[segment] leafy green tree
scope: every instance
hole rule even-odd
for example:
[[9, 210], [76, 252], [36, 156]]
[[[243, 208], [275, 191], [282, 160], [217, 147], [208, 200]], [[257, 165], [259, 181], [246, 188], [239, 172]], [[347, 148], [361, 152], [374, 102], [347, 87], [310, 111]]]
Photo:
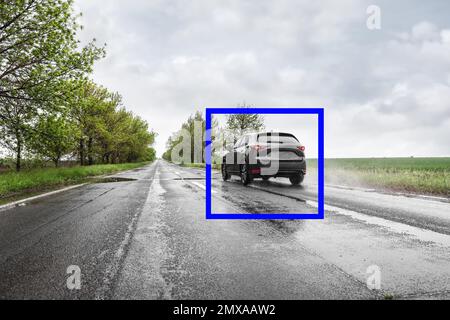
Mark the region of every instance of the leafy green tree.
[[126, 124], [130, 116], [129, 112], [124, 107], [119, 107], [121, 104], [121, 96], [116, 93], [109, 105], [112, 110], [104, 114], [102, 118], [102, 124], [98, 126], [99, 132], [98, 142], [101, 160], [104, 163], [110, 163], [111, 160], [114, 153], [126, 135]]
[[77, 80], [75, 81], [67, 81], [65, 84], [65, 91], [71, 93], [67, 95], [65, 103], [69, 117], [75, 124], [78, 129], [76, 135], [78, 142], [77, 153], [81, 165], [87, 164], [92, 165], [94, 162], [94, 141], [100, 137], [98, 135], [101, 131], [100, 127], [102, 117], [110, 106], [107, 100], [111, 94], [104, 88], [97, 85], [91, 81], [83, 80]]
[[148, 123], [139, 117], [137, 116], [132, 116], [129, 124], [125, 146], [120, 150], [122, 158], [121, 159], [122, 162], [133, 162], [137, 161], [143, 157], [146, 153], [149, 146], [153, 144], [156, 136], [154, 132], [149, 131]]
[[[77, 22], [77, 17], [73, 10], [73, 0], [9, 0], [0, 2], [0, 97], [13, 99], [36, 100], [45, 101], [48, 91], [43, 89], [52, 87], [57, 80], [82, 76], [87, 72], [91, 72], [94, 61], [104, 54], [104, 48], [96, 48], [93, 41], [83, 48], [78, 48], [79, 42], [76, 38], [77, 30], [81, 27]], [[30, 98], [30, 91], [34, 91], [32, 96]]]
[[16, 171], [21, 171], [22, 156], [25, 149], [25, 145], [31, 135], [30, 126], [37, 113], [35, 112], [29, 112], [27, 109], [29, 102], [23, 101], [12, 100], [2, 108], [0, 103], [0, 136], [2, 137], [0, 140], [0, 145], [11, 151], [15, 154], [15, 159]]
[[37, 121], [37, 117], [56, 105], [55, 100], [63, 98], [67, 92], [59, 90], [58, 86], [61, 80], [82, 77], [91, 70], [94, 62], [104, 55], [104, 49], [95, 47], [93, 42], [82, 48], [78, 48], [79, 43], [76, 38], [76, 32], [79, 28], [72, 8], [73, 0], [10, 0], [0, 2], [0, 131], [6, 137], [0, 141], [1, 145], [16, 153], [16, 170], [20, 171], [22, 153], [33, 134], [28, 129]]
[[150, 162], [156, 160], [156, 150], [152, 147], [147, 147], [144, 153], [139, 160], [139, 161], [143, 161]]
[[72, 81], [67, 84], [71, 92], [71, 96], [66, 101], [71, 119], [75, 122], [78, 129], [77, 137], [78, 141], [77, 153], [79, 157], [81, 165], [91, 165], [97, 162], [107, 163], [134, 162], [141, 158], [146, 154], [148, 147], [154, 143], [155, 133], [149, 130], [147, 122], [127, 111], [122, 105], [122, 99], [119, 94], [110, 92], [106, 89], [90, 81]]
[[[235, 139], [250, 131], [259, 131], [264, 130], [265, 126], [264, 122], [265, 120], [263, 116], [258, 114], [233, 114], [227, 116], [226, 129], [230, 131], [233, 135]], [[244, 106], [245, 108], [249, 108], [248, 106]]]
[[63, 157], [69, 154], [74, 150], [76, 143], [75, 135], [76, 129], [73, 123], [72, 123], [63, 115], [49, 115], [51, 116], [44, 117], [40, 119], [34, 129], [36, 133], [32, 135], [31, 144], [31, 149], [37, 154], [47, 159], [50, 159], [55, 165], [55, 167], [59, 167], [60, 161]]
[[[166, 151], [163, 155], [163, 159], [170, 162], [175, 161], [172, 158], [173, 149], [185, 142], [182, 140], [186, 138], [190, 139], [189, 144], [190, 148], [188, 157], [185, 157], [184, 152], [189, 150], [180, 150], [178, 155], [180, 159], [189, 159], [190, 162], [199, 163], [205, 163], [205, 143], [206, 121], [202, 112], [197, 111], [193, 114], [181, 125], [181, 129], [170, 137], [169, 138], [166, 144]], [[212, 142], [216, 139], [218, 133], [218, 120], [213, 117], [212, 122]]]
[[0, 144], [16, 154], [16, 169], [20, 170], [23, 151], [31, 151], [40, 156], [53, 161], [57, 167], [63, 157], [74, 154], [78, 155], [81, 165], [90, 165], [98, 162], [109, 163], [154, 159], [157, 155], [152, 147], [156, 134], [149, 130], [148, 123], [125, 109], [120, 95], [109, 91], [87, 79], [88, 73], [92, 71], [93, 62], [105, 55], [104, 48], [95, 47], [94, 41], [81, 49], [76, 38], [77, 31], [80, 27], [73, 9], [73, 0], [0, 0], [0, 133], [2, 137]]
[[[169, 138], [166, 144], [166, 151], [163, 155], [163, 159], [167, 160], [166, 161], [172, 162], [176, 159], [172, 159], [172, 155], [173, 151], [176, 147], [182, 143], [183, 137], [180, 132], [176, 132], [170, 137]], [[183, 155], [184, 150], [180, 150], [180, 154], [176, 155], [180, 157], [180, 158], [184, 158], [184, 153]]]
[[[245, 134], [251, 131], [255, 131], [255, 132], [259, 131], [264, 130], [265, 126], [265, 120], [263, 116], [258, 114], [232, 114], [227, 116], [226, 126], [225, 131], [226, 129], [228, 135], [231, 134], [235, 141], [240, 137]], [[252, 107], [244, 103], [243, 105], [238, 106], [238, 108], [245, 108], [249, 109]]]
[[205, 120], [201, 112], [197, 111], [197, 112], [189, 117], [186, 122], [182, 125], [182, 129], [186, 130], [189, 133], [191, 150], [190, 156], [191, 162], [196, 163], [202, 163], [204, 158], [204, 135], [206, 124]]

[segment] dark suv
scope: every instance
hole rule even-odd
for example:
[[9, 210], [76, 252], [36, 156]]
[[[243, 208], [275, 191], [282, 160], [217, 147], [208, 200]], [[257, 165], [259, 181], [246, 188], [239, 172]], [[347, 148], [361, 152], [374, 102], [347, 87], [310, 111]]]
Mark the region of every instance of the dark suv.
[[223, 181], [228, 181], [232, 175], [240, 176], [241, 180], [244, 185], [248, 185], [254, 178], [261, 178], [266, 181], [273, 177], [288, 177], [293, 185], [298, 185], [302, 183], [306, 174], [306, 169], [305, 148], [294, 135], [286, 133], [267, 132], [263, 133], [247, 134], [238, 140], [233, 147], [227, 148], [227, 154], [223, 157], [222, 172]]

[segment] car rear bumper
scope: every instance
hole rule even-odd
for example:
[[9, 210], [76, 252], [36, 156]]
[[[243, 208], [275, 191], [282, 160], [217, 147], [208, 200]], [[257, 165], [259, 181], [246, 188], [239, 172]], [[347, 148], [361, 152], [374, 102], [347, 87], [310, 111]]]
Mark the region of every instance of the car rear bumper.
[[262, 162], [258, 160], [257, 163], [250, 166], [250, 173], [255, 177], [289, 177], [295, 174], [301, 174], [306, 175], [306, 161], [264, 161]]

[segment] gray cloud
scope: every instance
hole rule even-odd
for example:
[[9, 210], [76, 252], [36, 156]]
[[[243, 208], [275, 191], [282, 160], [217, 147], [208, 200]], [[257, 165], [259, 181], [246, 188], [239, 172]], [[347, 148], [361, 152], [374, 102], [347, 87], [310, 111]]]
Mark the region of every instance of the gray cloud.
[[443, 0], [425, 4], [420, 1], [378, 1], [382, 11], [382, 30], [370, 32], [366, 27], [366, 11], [369, 1], [298, 1], [294, 0], [270, 1], [187, 1], [109, 0], [105, 1], [77, 0], [76, 5], [84, 14], [82, 21], [85, 28], [80, 34], [83, 41], [96, 37], [100, 43], [108, 42], [108, 57], [97, 65], [94, 79], [112, 89], [122, 93], [129, 108], [146, 119], [160, 135], [157, 142], [159, 154], [163, 151], [165, 142], [169, 136], [189, 114], [206, 106], [234, 106], [243, 101], [260, 106], [325, 106], [327, 116], [327, 157], [362, 156], [433, 156], [450, 155], [450, 148], [447, 140], [450, 135], [450, 24], [444, 12], [449, 12], [450, 4]]

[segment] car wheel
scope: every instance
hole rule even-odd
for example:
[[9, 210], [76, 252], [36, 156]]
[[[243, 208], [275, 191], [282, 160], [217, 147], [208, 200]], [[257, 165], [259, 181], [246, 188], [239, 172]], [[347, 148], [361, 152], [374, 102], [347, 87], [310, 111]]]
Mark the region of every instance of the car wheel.
[[222, 177], [223, 181], [228, 181], [231, 177], [229, 173], [227, 172], [226, 165], [224, 164], [222, 164]]
[[243, 185], [246, 186], [252, 182], [252, 178], [248, 170], [248, 165], [245, 164], [241, 166], [241, 180]]
[[296, 174], [296, 175], [291, 176], [289, 179], [292, 185], [297, 186], [301, 184], [304, 180], [304, 175], [300, 174]]
[[270, 178], [268, 177], [264, 177], [262, 178], [264, 182], [268, 182]]

